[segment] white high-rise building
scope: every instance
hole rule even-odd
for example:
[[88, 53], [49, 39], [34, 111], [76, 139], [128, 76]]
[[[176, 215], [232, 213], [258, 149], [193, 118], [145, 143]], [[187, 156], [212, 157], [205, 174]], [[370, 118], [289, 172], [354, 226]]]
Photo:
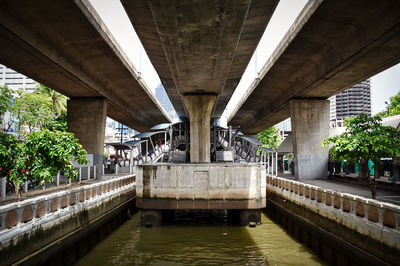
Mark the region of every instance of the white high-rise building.
[[344, 91], [340, 93], [329, 98], [330, 102], [330, 115], [331, 127], [341, 126], [344, 118], [349, 117], [356, 116], [361, 113], [365, 113], [371, 116], [371, 100], [370, 83], [369, 79], [359, 83]]
[[37, 82], [25, 76], [6, 66], [0, 64], [0, 84], [1, 86], [5, 84], [11, 89], [16, 90], [17, 90], [21, 89], [25, 91], [30, 92], [34, 90], [37, 84]]

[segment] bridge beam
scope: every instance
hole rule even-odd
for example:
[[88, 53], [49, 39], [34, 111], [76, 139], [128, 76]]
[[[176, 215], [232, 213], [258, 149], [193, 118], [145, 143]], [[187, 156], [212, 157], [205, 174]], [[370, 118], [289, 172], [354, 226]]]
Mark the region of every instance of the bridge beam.
[[93, 154], [93, 165], [96, 165], [97, 169], [97, 176], [100, 176], [102, 171], [102, 163], [104, 151], [104, 143], [105, 127], [107, 108], [107, 100], [104, 98], [73, 98], [68, 101], [67, 105], [68, 113], [68, 130], [74, 133], [79, 142], [87, 152], [89, 154]]
[[216, 100], [216, 95], [210, 94], [202, 94], [198, 95], [188, 95], [184, 96], [184, 101], [189, 114], [190, 122], [190, 163], [199, 163], [210, 162], [210, 126], [211, 114], [214, 104]]
[[322, 148], [320, 144], [322, 140], [328, 138], [329, 134], [329, 112], [330, 108], [329, 101], [325, 100], [308, 100], [292, 100], [290, 103], [293, 141], [293, 149], [295, 157], [295, 177], [297, 180], [302, 179], [311, 179], [326, 178], [327, 176], [328, 168], [329, 148]]

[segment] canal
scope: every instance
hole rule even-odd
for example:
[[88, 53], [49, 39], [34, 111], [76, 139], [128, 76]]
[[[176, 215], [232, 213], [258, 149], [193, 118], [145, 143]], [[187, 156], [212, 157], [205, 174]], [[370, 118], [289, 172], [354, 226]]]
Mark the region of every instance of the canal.
[[160, 226], [149, 228], [140, 226], [140, 212], [136, 213], [133, 217], [95, 247], [75, 265], [205, 265], [320, 265], [324, 264], [308, 248], [294, 239], [280, 226], [271, 220], [263, 212], [262, 217], [262, 224], [254, 228], [232, 225], [228, 221], [226, 211], [204, 212], [189, 212], [181, 211], [175, 214], [173, 222]]

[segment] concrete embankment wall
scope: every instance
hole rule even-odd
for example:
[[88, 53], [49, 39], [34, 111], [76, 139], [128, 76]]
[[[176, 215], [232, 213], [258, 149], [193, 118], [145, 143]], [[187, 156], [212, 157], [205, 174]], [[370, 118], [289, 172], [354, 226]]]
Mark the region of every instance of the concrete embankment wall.
[[284, 225], [291, 234], [316, 252], [321, 258], [334, 265], [383, 265], [387, 264], [398, 265], [400, 261], [400, 207], [395, 205], [344, 193], [340, 193], [330, 190], [282, 178], [267, 176], [267, 212], [278, 222]]
[[69, 265], [82, 256], [92, 247], [115, 229], [135, 211], [135, 175], [128, 175], [67, 190], [53, 193], [13, 203], [0, 207], [0, 265], [7, 265], [13, 263], [27, 265]]

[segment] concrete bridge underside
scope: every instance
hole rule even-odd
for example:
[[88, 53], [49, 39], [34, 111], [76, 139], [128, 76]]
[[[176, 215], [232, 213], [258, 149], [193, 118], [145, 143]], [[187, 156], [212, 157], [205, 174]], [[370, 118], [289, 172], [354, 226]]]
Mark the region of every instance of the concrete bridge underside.
[[359, 82], [368, 78], [400, 62], [400, 2], [393, 0], [379, 0], [371, 1], [353, 0], [351, 1], [310, 1], [304, 9], [260, 72], [259, 79], [255, 79], [243, 98], [229, 118], [231, 125], [240, 125], [242, 131], [251, 134], [257, 133], [291, 116], [290, 100], [323, 100], [344, 90]]
[[124, 7], [143, 45], [162, 81], [178, 115], [182, 117], [189, 117], [192, 137], [197, 136], [191, 139], [191, 162], [210, 162], [210, 120], [212, 116], [219, 117], [222, 113], [241, 77], [277, 5], [278, 0], [232, 1], [213, 2], [209, 1], [140, 1], [122, 0]]
[[140, 131], [145, 131], [155, 124], [164, 122], [168, 122], [168, 116], [148, 87], [143, 83], [134, 67], [117, 43], [91, 5], [87, 0], [34, 1], [24, 0], [11, 1], [4, 0], [0, 2], [0, 62], [35, 80], [48, 86], [73, 99], [89, 98], [100, 99], [106, 99], [106, 115], [130, 127]]

